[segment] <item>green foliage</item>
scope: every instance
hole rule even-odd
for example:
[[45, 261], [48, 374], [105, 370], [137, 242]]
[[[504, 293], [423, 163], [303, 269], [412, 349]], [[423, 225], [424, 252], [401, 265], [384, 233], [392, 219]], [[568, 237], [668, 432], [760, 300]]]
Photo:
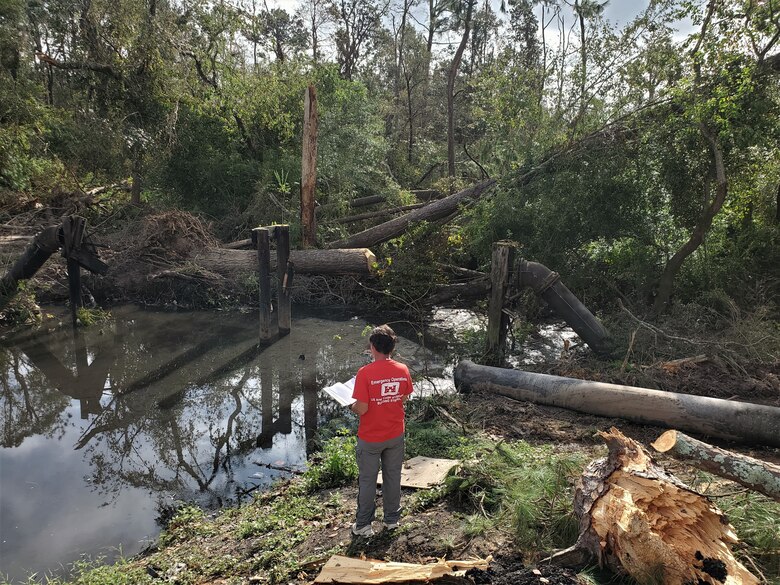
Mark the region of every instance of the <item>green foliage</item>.
[[77, 319], [80, 325], [87, 327], [97, 324], [105, 323], [111, 321], [113, 318], [111, 312], [97, 307], [92, 308], [81, 307], [77, 309]]
[[30, 285], [29, 281], [20, 281], [17, 285], [17, 293], [0, 312], [0, 323], [8, 325], [28, 325], [39, 324], [42, 320], [41, 310], [37, 303], [34, 291], [34, 287]]
[[512, 443], [500, 443], [494, 447], [483, 445], [472, 460], [466, 463], [459, 474], [446, 480], [450, 498], [476, 512], [467, 523], [473, 534], [483, 533], [494, 521], [510, 526], [517, 546], [523, 550], [529, 552], [569, 546], [576, 540], [578, 529], [571, 507], [573, 481], [580, 474], [584, 459], [582, 455], [569, 453], [556, 454], [550, 446], [533, 447], [524, 442]]
[[65, 580], [54, 578], [47, 578], [47, 585], [149, 585], [156, 581], [141, 567], [130, 567], [126, 559], [122, 558], [111, 565], [105, 565], [103, 559], [89, 560], [79, 560], [72, 564], [71, 571], [73, 576]]
[[209, 534], [213, 532], [213, 527], [206, 518], [203, 510], [195, 505], [188, 505], [179, 509], [170, 521], [160, 536], [159, 541], [162, 546], [169, 546], [174, 543], [185, 541], [195, 536]]
[[436, 421], [420, 422], [410, 420], [406, 426], [405, 454], [408, 459], [418, 456], [448, 458], [455, 456], [460, 435], [449, 428]]
[[326, 488], [343, 486], [355, 480], [358, 475], [358, 468], [355, 454], [356, 436], [345, 428], [340, 433], [329, 439], [324, 443], [321, 455], [321, 460], [314, 463], [306, 472], [304, 478], [308, 491], [313, 491]]

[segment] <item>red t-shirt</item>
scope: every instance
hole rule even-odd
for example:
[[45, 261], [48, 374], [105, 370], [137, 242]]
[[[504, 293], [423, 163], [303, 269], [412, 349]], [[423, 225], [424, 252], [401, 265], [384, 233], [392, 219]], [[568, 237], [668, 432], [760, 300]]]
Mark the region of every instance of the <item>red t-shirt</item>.
[[402, 396], [412, 394], [413, 388], [408, 366], [390, 359], [375, 361], [359, 369], [356, 376], [352, 398], [368, 404], [368, 411], [359, 418], [358, 437], [367, 442], [382, 442], [396, 437], [404, 433], [404, 407]]

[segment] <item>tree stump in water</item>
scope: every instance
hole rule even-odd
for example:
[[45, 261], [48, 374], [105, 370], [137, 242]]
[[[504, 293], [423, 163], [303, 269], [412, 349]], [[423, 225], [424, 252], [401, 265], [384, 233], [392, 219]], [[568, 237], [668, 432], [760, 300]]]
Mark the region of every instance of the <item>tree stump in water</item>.
[[725, 516], [709, 500], [693, 491], [673, 476], [654, 464], [651, 458], [639, 444], [613, 428], [607, 433], [600, 433], [609, 446], [609, 457], [592, 462], [585, 470], [576, 489], [574, 505], [580, 524], [580, 535], [574, 549], [585, 549], [616, 572], [628, 574], [641, 582], [660, 582], [670, 585], [699, 584], [746, 584], [760, 582], [732, 554], [731, 547], [739, 540]]

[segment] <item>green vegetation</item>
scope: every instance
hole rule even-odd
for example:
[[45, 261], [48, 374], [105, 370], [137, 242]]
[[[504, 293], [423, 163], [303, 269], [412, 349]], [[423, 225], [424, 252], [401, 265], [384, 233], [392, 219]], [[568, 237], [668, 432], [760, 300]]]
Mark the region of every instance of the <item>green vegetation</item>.
[[76, 313], [77, 319], [80, 325], [87, 327], [97, 324], [105, 323], [111, 321], [112, 317], [111, 312], [97, 307], [93, 308], [79, 307]]
[[346, 485], [356, 479], [358, 475], [358, 469], [355, 454], [356, 439], [355, 435], [346, 429], [341, 429], [336, 436], [329, 439], [324, 443], [319, 461], [308, 469], [304, 476], [305, 484], [310, 491]]
[[[470, 186], [489, 175], [499, 181], [491, 195], [467, 205], [446, 224], [421, 222], [396, 239], [376, 247], [380, 280], [369, 289], [384, 292], [389, 305], [414, 309], [450, 276], [445, 266], [487, 270], [493, 241], [510, 238], [521, 243], [521, 254], [559, 272], [590, 308], [612, 310], [615, 297], [656, 316], [680, 305], [696, 304], [716, 310], [725, 302], [748, 312], [765, 306], [773, 319], [778, 315], [780, 145], [777, 4], [731, 0], [716, 2], [657, 1], [618, 23], [611, 19], [609, 3], [511, 0], [498, 13], [490, 2], [434, 0], [413, 19], [411, 5], [363, 1], [300, 3], [297, 12], [241, 2], [147, 5], [129, 0], [77, 4], [7, 0], [0, 8], [0, 218], [5, 223], [21, 213], [34, 222], [41, 208], [79, 211], [110, 235], [125, 221], [170, 208], [199, 214], [223, 239], [244, 238], [251, 226], [289, 222], [294, 245], [299, 237], [303, 90], [315, 87], [319, 113], [317, 202], [323, 206], [317, 237], [330, 242], [379, 220], [341, 222], [359, 197], [382, 194], [389, 206], [418, 203], [413, 189], [433, 189], [445, 194]], [[221, 292], [194, 295], [193, 303], [224, 307], [231, 301]], [[97, 196], [86, 195], [92, 187], [113, 186]], [[334, 38], [335, 46], [323, 47], [323, 35]], [[570, 31], [564, 44], [556, 31]]]
[[584, 455], [579, 453], [557, 453], [549, 446], [535, 447], [523, 442], [507, 443], [467, 442], [463, 448], [473, 456], [458, 475], [450, 478], [446, 484], [449, 497], [473, 513], [466, 517], [466, 531], [470, 534], [480, 534], [499, 525], [511, 531], [518, 549], [528, 554], [569, 546], [577, 539], [578, 527], [572, 512], [573, 481], [579, 476], [586, 461]]

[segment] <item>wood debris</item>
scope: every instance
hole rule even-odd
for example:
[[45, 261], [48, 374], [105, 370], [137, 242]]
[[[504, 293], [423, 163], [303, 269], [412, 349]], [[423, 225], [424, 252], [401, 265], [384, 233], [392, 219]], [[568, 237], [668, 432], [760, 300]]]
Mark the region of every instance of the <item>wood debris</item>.
[[591, 463], [582, 475], [575, 496], [575, 512], [580, 520], [580, 535], [576, 548], [585, 548], [599, 560], [617, 572], [627, 573], [639, 581], [663, 582], [667, 585], [700, 584], [750, 584], [760, 582], [732, 554], [731, 547], [739, 541], [727, 518], [709, 500], [693, 491], [656, 465], [640, 445], [613, 428], [607, 433], [599, 433], [609, 445], [609, 457]]
[[437, 563], [427, 565], [395, 562], [386, 562], [368, 559], [359, 559], [337, 555], [333, 555], [327, 562], [316, 579], [314, 583], [367, 584], [402, 583], [413, 581], [431, 581], [445, 577], [463, 577], [466, 571], [473, 568], [487, 570], [491, 557], [485, 559], [457, 561], [440, 559]]

